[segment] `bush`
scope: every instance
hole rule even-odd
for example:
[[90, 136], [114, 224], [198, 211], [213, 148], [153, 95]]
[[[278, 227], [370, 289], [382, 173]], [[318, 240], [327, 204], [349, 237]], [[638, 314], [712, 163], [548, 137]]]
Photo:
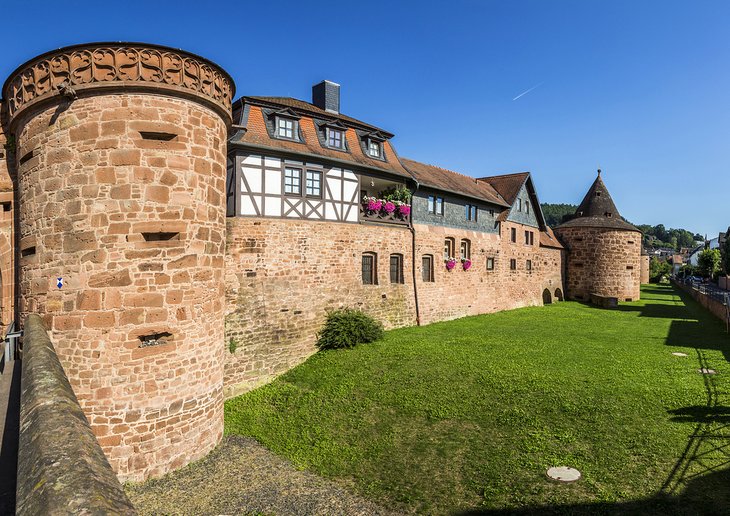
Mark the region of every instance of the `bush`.
[[366, 343], [374, 341], [382, 337], [383, 333], [383, 328], [382, 324], [363, 312], [354, 309], [344, 308], [329, 312], [322, 331], [318, 336], [317, 346], [321, 349], [351, 348], [360, 343]]

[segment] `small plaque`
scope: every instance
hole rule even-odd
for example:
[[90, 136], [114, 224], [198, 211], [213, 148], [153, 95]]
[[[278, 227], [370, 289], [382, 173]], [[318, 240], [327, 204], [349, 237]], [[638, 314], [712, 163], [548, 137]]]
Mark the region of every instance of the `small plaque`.
[[62, 289], [63, 285], [64, 285], [62, 277], [58, 277], [57, 280], [57, 287], [58, 289]]
[[680, 352], [673, 352], [672, 355], [680, 357], [687, 357], [688, 355], [688, 354]]

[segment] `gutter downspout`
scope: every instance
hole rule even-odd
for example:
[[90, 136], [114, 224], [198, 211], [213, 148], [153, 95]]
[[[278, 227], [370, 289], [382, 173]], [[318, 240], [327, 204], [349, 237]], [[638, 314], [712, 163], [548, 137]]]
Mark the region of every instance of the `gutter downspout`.
[[416, 316], [416, 321], [417, 327], [421, 325], [419, 305], [417, 284], [416, 261], [416, 233], [413, 224], [413, 199], [414, 195], [419, 188], [420, 184], [414, 179], [415, 184], [416, 186], [412, 193], [411, 208], [409, 219], [409, 229], [412, 235], [412, 272], [413, 286]]

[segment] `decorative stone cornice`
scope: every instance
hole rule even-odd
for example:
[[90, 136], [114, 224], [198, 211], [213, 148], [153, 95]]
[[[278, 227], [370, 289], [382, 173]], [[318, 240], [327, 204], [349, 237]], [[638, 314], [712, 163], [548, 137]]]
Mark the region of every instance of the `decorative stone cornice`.
[[10, 124], [25, 108], [56, 98], [74, 98], [85, 90], [118, 88], [152, 90], [165, 90], [173, 94], [196, 97], [217, 110], [229, 122], [231, 115], [231, 103], [235, 88], [232, 78], [219, 66], [201, 57], [178, 49], [138, 43], [93, 43], [62, 48], [39, 56], [22, 65], [11, 74], [3, 86], [3, 95]]

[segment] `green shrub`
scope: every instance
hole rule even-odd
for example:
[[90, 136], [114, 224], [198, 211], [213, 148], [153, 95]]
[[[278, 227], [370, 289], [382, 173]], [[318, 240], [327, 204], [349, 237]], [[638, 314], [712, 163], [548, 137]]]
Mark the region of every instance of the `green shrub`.
[[229, 351], [232, 355], [237, 349], [237, 343], [236, 341], [232, 336], [229, 341]]
[[317, 346], [321, 349], [351, 348], [360, 343], [372, 342], [382, 337], [383, 333], [383, 327], [381, 323], [361, 311], [348, 308], [343, 308], [328, 313], [326, 321], [322, 330], [318, 337]]

